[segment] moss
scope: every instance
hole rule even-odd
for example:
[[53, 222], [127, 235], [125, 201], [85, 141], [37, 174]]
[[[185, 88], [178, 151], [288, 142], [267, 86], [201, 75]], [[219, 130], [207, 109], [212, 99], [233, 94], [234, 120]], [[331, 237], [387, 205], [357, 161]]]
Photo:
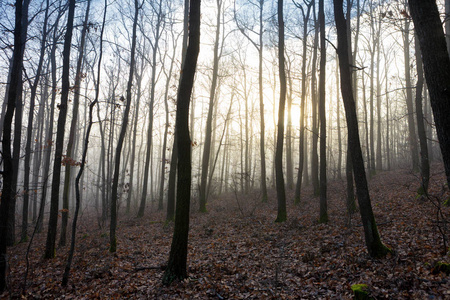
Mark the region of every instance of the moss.
[[444, 274], [449, 275], [450, 273], [450, 265], [449, 263], [441, 262], [437, 262], [434, 266], [434, 267], [431, 272], [435, 275], [439, 274], [441, 272], [446, 273]]
[[450, 196], [444, 201], [443, 205], [449, 207], [450, 205]]
[[373, 249], [371, 249], [370, 253], [369, 253], [372, 258], [375, 258], [380, 259], [385, 257], [389, 254], [393, 254], [394, 252], [394, 251], [386, 246], [382, 243], [381, 242], [378, 246]]
[[422, 184], [418, 189], [417, 192], [417, 194], [415, 198], [418, 199], [425, 195], [425, 190]]
[[355, 284], [351, 286], [351, 288], [354, 294], [354, 299], [357, 300], [368, 300], [372, 299], [369, 295], [368, 286], [365, 284]]

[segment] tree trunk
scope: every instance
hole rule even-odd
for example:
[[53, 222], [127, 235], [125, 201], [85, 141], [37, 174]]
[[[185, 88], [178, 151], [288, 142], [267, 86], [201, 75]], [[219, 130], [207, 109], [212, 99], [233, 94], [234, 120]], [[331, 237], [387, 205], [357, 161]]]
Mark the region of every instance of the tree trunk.
[[320, 37], [320, 45], [321, 49], [320, 58], [319, 92], [319, 109], [320, 131], [320, 211], [319, 222], [324, 223], [328, 222], [327, 205], [327, 182], [326, 151], [326, 122], [325, 99], [325, 93], [326, 49], [325, 24], [324, 4], [324, 0], [319, 0], [319, 15]]
[[61, 167], [62, 155], [64, 144], [64, 136], [67, 113], [67, 107], [70, 85], [69, 79], [70, 65], [70, 57], [72, 37], [75, 6], [75, 0], [69, 0], [69, 8], [63, 54], [63, 71], [62, 78], [61, 101], [59, 108], [60, 109], [57, 126], [57, 134], [55, 144], [55, 156], [54, 160], [51, 193], [51, 198], [49, 222], [47, 236], [46, 247], [44, 257], [48, 259], [55, 257], [55, 249], [57, 229], [60, 182], [61, 176]]
[[140, 205], [137, 217], [143, 217], [144, 215], [147, 195], [148, 182], [149, 174], [149, 168], [151, 157], [152, 138], [153, 132], [153, 111], [155, 98], [156, 80], [156, 75], [158, 46], [160, 37], [160, 33], [161, 25], [163, 21], [162, 8], [162, 1], [160, 0], [159, 5], [159, 10], [157, 20], [155, 27], [155, 39], [153, 49], [152, 64], [151, 87], [150, 97], [148, 126], [147, 137], [146, 157], [145, 161], [144, 174], [144, 181], [141, 199]]
[[410, 24], [411, 21], [407, 18], [404, 19], [405, 25], [403, 34], [404, 56], [406, 94], [406, 101], [408, 117], [408, 124], [409, 136], [408, 141], [410, 146], [412, 162], [412, 169], [415, 171], [419, 170], [419, 157], [418, 153], [417, 144], [416, 127], [414, 117], [414, 105], [412, 97], [412, 86], [410, 72], [410, 40], [409, 36]]
[[19, 92], [21, 91], [20, 84], [21, 86], [22, 74], [23, 56], [25, 44], [22, 43], [22, 20], [24, 16], [23, 5], [21, 0], [16, 0], [15, 5], [14, 47], [13, 52], [11, 74], [7, 102], [7, 106], [4, 118], [3, 129], [2, 149], [3, 163], [3, 179], [2, 200], [0, 204], [0, 294], [6, 289], [6, 280], [8, 264], [7, 253], [7, 232], [10, 206], [14, 200], [15, 195], [14, 184], [14, 179], [13, 158], [11, 152], [11, 140], [12, 122], [17, 98], [20, 97]]
[[208, 171], [211, 149], [212, 122], [213, 116], [213, 111], [215, 103], [215, 97], [217, 85], [218, 73], [218, 65], [220, 57], [219, 54], [219, 39], [221, 27], [221, 18], [222, 0], [216, 0], [217, 7], [216, 32], [215, 38], [213, 58], [213, 69], [212, 80], [209, 99], [209, 105], [207, 118], [206, 123], [205, 136], [205, 140], [203, 150], [202, 163], [201, 178], [199, 196], [200, 197], [199, 204], [199, 212], [206, 212], [206, 208], [207, 196], [206, 192]]
[[278, 203], [278, 213], [275, 222], [283, 222], [287, 220], [286, 204], [285, 187], [283, 173], [283, 156], [284, 122], [284, 116], [286, 97], [286, 84], [285, 63], [284, 52], [285, 48], [284, 41], [284, 31], [283, 8], [283, 0], [278, 0], [278, 5], [277, 9], [278, 17], [278, 30], [279, 42], [278, 53], [279, 67], [280, 87], [280, 91], [277, 134], [276, 145], [275, 163], [276, 179], [276, 187]]
[[77, 129], [80, 92], [80, 86], [82, 79], [82, 66], [84, 58], [84, 52], [86, 36], [88, 25], [90, 6], [91, 1], [88, 0], [85, 15], [85, 17], [81, 34], [77, 65], [75, 78], [74, 95], [71, 125], [70, 126], [69, 138], [66, 151], [65, 164], [65, 175], [63, 193], [63, 206], [61, 222], [61, 233], [59, 245], [63, 247], [66, 243], [66, 235], [69, 212], [69, 189], [71, 180], [71, 167], [76, 162], [73, 157], [75, 137]]
[[264, 0], [260, 0], [259, 13], [259, 24], [260, 28], [259, 32], [258, 71], [258, 80], [259, 96], [260, 118], [260, 153], [261, 175], [261, 184], [262, 202], [267, 202], [268, 198], [267, 194], [266, 171], [265, 148], [265, 123], [264, 116], [263, 81], [263, 34], [264, 30], [263, 23], [263, 12]]
[[420, 194], [418, 195], [427, 194], [430, 174], [430, 168], [428, 156], [427, 138], [425, 130], [424, 118], [423, 114], [422, 103], [422, 95], [424, 83], [424, 78], [422, 62], [422, 56], [418, 39], [416, 34], [415, 36], [415, 52], [417, 68], [417, 79], [415, 101], [418, 132], [420, 151], [420, 158], [421, 162], [420, 166], [421, 174], [421, 187], [418, 192]]
[[138, 15], [140, 7], [138, 0], [134, 0], [135, 9], [134, 14], [130, 57], [131, 57], [129, 74], [126, 93], [126, 103], [122, 125], [116, 148], [114, 168], [114, 174], [112, 183], [111, 200], [111, 210], [110, 233], [110, 252], [116, 252], [117, 244], [116, 236], [117, 218], [118, 183], [119, 179], [121, 154], [124, 140], [127, 128], [131, 101], [133, 81], [133, 77], [135, 69], [136, 36], [138, 19]]
[[350, 67], [348, 51], [347, 30], [346, 22], [343, 11], [343, 0], [334, 0], [334, 7], [335, 17], [338, 39], [338, 51], [341, 79], [341, 90], [345, 108], [349, 139], [350, 150], [352, 158], [353, 168], [361, 216], [365, 234], [366, 245], [370, 256], [376, 258], [384, 257], [390, 251], [381, 241], [377, 228], [371, 204], [364, 167], [364, 163], [359, 139], [358, 124], [356, 112], [356, 108], [352, 92]]
[[450, 112], [450, 59], [447, 51], [445, 37], [435, 0], [409, 0], [411, 15], [415, 25], [415, 29], [419, 39], [423, 60], [425, 76], [430, 96], [430, 100], [433, 111], [434, 119], [443, 159], [448, 183], [450, 186], [450, 117], [449, 119]]
[[297, 181], [294, 199], [294, 204], [299, 204], [301, 197], [301, 192], [303, 180], [303, 171], [305, 163], [305, 124], [305, 117], [306, 95], [307, 92], [306, 87], [307, 76], [306, 72], [307, 52], [308, 23], [309, 21], [312, 6], [314, 5], [314, 0], [311, 0], [307, 5], [307, 10], [305, 14], [302, 8], [303, 23], [302, 57], [302, 68], [301, 72], [302, 76], [301, 88], [300, 119], [300, 126], [299, 149], [299, 165], [297, 177]]
[[187, 249], [189, 225], [190, 196], [191, 180], [191, 142], [189, 134], [189, 107], [197, 61], [199, 51], [200, 37], [200, 0], [190, 0], [189, 27], [189, 44], [187, 48], [186, 55], [177, 96], [176, 129], [178, 140], [178, 176], [176, 210], [174, 233], [167, 267], [162, 280], [164, 284], [169, 284], [176, 279], [182, 280], [187, 277]]
[[34, 81], [31, 87], [30, 102], [30, 106], [28, 118], [27, 133], [27, 139], [25, 147], [24, 177], [24, 185], [23, 206], [22, 221], [21, 242], [26, 242], [28, 238], [27, 232], [28, 226], [28, 212], [30, 193], [29, 183], [31, 170], [31, 148], [33, 129], [33, 124], [35, 104], [37, 89], [38, 87], [44, 60], [46, 46], [47, 40], [47, 29], [48, 17], [49, 1], [47, 1], [46, 5], [42, 35], [41, 46], [40, 51], [39, 60]]
[[[80, 206], [81, 199], [80, 192], [80, 180], [82, 176], [85, 167], [89, 141], [90, 132], [93, 124], [93, 110], [95, 106], [98, 102], [100, 86], [101, 68], [102, 59], [103, 51], [103, 35], [105, 26], [107, 6], [107, 0], [105, 0], [105, 4], [102, 25], [100, 35], [100, 46], [97, 73], [97, 79], [95, 89], [95, 99], [90, 103], [89, 108], [89, 120], [86, 131], [84, 145], [81, 160], [80, 168], [75, 180], [76, 205], [74, 215], [72, 226], [71, 244], [69, 254], [65, 268], [63, 276], [62, 285], [66, 286], [68, 282], [68, 278], [75, 249], [76, 235], [76, 230], [77, 222]], [[86, 15], [88, 15], [90, 3], [90, 0], [88, 2], [88, 6]]]
[[317, 151], [317, 147], [319, 134], [318, 129], [317, 114], [318, 104], [316, 86], [317, 55], [318, 50], [319, 38], [319, 33], [320, 29], [318, 21], [316, 20], [315, 5], [314, 3], [313, 8], [313, 14], [314, 18], [315, 30], [314, 42], [312, 63], [311, 86], [311, 91], [312, 113], [312, 142], [311, 165], [311, 178], [315, 196], [319, 195], [320, 191], [319, 176], [319, 160]]

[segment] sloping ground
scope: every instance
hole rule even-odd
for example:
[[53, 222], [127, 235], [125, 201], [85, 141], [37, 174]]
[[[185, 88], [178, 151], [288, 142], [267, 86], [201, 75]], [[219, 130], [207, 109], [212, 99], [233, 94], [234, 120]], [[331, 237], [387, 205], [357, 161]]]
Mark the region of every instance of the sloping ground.
[[[331, 299], [352, 299], [351, 284], [367, 283], [372, 295], [378, 299], [450, 299], [450, 278], [443, 273], [432, 274], [434, 263], [438, 261], [450, 262], [450, 256], [443, 254], [443, 240], [438, 226], [445, 224], [437, 218], [436, 199], [415, 199], [418, 182], [417, 176], [408, 171], [381, 172], [370, 181], [372, 203], [383, 241], [395, 250], [395, 254], [379, 261], [368, 258], [363, 238], [363, 232], [358, 213], [349, 218], [345, 211], [345, 181], [336, 181], [329, 183], [329, 224], [318, 224], [319, 200], [312, 197], [310, 188], [302, 192], [302, 203], [298, 206], [292, 205], [293, 192], [288, 193], [288, 221], [282, 224], [274, 223], [276, 215], [276, 196], [271, 194], [269, 204], [260, 204], [256, 194], [236, 197], [232, 194], [214, 199], [208, 204], [208, 214], [196, 213], [197, 203], [193, 202], [189, 246], [189, 279], [167, 287], [160, 284], [170, 247], [173, 224], [164, 227], [164, 213], [149, 212], [143, 220], [122, 216], [118, 232], [118, 251], [115, 255], [108, 252], [108, 228], [98, 229], [94, 215], [85, 212], [79, 225], [76, 254], [68, 287], [62, 288], [60, 284], [68, 248], [58, 250], [57, 258], [43, 261], [42, 256], [46, 234], [39, 234], [31, 246], [30, 267], [24, 298], [95, 299]], [[26, 265], [25, 258], [26, 244], [20, 244], [10, 249], [10, 290], [13, 298], [20, 297]], [[431, 194], [438, 195], [441, 202], [449, 195], [441, 192], [445, 181], [442, 167], [434, 166]], [[450, 220], [450, 209], [446, 206], [443, 210], [446, 220]], [[2, 294], [6, 298], [11, 294]]]

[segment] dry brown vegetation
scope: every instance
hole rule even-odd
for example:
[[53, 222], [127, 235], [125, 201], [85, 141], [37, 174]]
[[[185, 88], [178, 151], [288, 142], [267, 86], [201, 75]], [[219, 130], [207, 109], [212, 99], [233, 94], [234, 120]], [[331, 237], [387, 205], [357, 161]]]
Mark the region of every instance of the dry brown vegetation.
[[[443, 220], [438, 221], [432, 199], [415, 199], [419, 179], [408, 170], [378, 173], [370, 182], [372, 202], [383, 241], [394, 250], [395, 254], [381, 260], [370, 259], [366, 251], [358, 213], [349, 218], [345, 211], [345, 182], [335, 181], [329, 184], [329, 224], [318, 224], [319, 199], [312, 197], [310, 188], [303, 191], [301, 205], [295, 206], [289, 201], [287, 223], [275, 224], [276, 210], [275, 193], [270, 194], [269, 204], [260, 204], [256, 195], [236, 197], [232, 194], [213, 199], [208, 205], [208, 213], [197, 213], [197, 203], [192, 203], [188, 264], [190, 278], [182, 282], [177, 282], [167, 287], [160, 282], [169, 253], [173, 224], [164, 224], [164, 213], [149, 211], [143, 219], [121, 216], [118, 228], [118, 250], [114, 255], [108, 252], [108, 228], [98, 229], [94, 215], [84, 211], [77, 234], [77, 246], [69, 285], [65, 288], [60, 286], [68, 248], [58, 249], [56, 258], [48, 261], [42, 258], [45, 234], [39, 234], [31, 246], [29, 275], [23, 298], [94, 299], [341, 299], [352, 299], [351, 285], [362, 283], [369, 285], [371, 294], [378, 299], [450, 299], [450, 285], [448, 274], [433, 272], [433, 266], [438, 261], [450, 262], [450, 257], [443, 253], [443, 240], [438, 225], [444, 225]], [[10, 293], [4, 293], [2, 297], [20, 298], [26, 266], [25, 257], [27, 244], [20, 244], [10, 248]], [[445, 181], [442, 167], [434, 166], [430, 194], [439, 196], [441, 203], [449, 192], [441, 193]], [[445, 218], [450, 221], [450, 209], [443, 207]], [[293, 192], [288, 192], [289, 199], [293, 199]]]

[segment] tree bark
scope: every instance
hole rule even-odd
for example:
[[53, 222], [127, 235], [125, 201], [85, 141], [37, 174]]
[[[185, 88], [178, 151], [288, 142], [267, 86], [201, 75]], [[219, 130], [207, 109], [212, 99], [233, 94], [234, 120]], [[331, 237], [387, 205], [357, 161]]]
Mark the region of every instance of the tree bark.
[[31, 87], [30, 98], [30, 104], [27, 129], [27, 138], [25, 148], [24, 177], [24, 185], [23, 208], [22, 219], [21, 242], [26, 242], [28, 238], [27, 232], [28, 226], [28, 211], [30, 195], [31, 192], [29, 186], [31, 167], [31, 148], [33, 129], [33, 124], [35, 104], [36, 96], [44, 60], [47, 38], [47, 32], [49, 1], [47, 1], [46, 5], [42, 35], [41, 45], [38, 65], [37, 67], [34, 81]]
[[71, 178], [71, 169], [72, 165], [75, 161], [73, 158], [75, 137], [77, 129], [79, 105], [80, 91], [81, 90], [80, 86], [82, 79], [82, 66], [84, 58], [85, 43], [89, 17], [90, 5], [91, 1], [88, 0], [85, 15], [85, 17], [81, 34], [77, 65], [76, 70], [74, 90], [74, 96], [72, 114], [72, 118], [70, 127], [69, 138], [67, 145], [66, 154], [65, 173], [63, 193], [63, 206], [61, 222], [61, 233], [59, 245], [63, 247], [66, 243], [66, 236], [69, 212], [69, 193]]
[[404, 57], [406, 93], [406, 99], [408, 118], [408, 124], [409, 136], [408, 140], [410, 147], [412, 163], [412, 169], [416, 171], [419, 170], [419, 156], [417, 146], [417, 141], [416, 128], [414, 116], [414, 105], [412, 97], [412, 87], [410, 71], [410, 40], [409, 36], [410, 24], [411, 21], [406, 17], [404, 18], [405, 26], [403, 34], [404, 44]]
[[278, 46], [279, 73], [280, 81], [280, 92], [278, 118], [278, 123], [276, 145], [275, 163], [276, 179], [276, 186], [278, 205], [278, 213], [275, 222], [283, 222], [287, 220], [285, 187], [283, 173], [283, 156], [284, 122], [284, 116], [286, 97], [286, 85], [285, 62], [284, 53], [285, 49], [284, 34], [283, 5], [283, 0], [278, 0], [277, 12], [278, 14], [278, 35], [279, 39]]
[[[95, 86], [95, 99], [89, 105], [89, 119], [85, 135], [84, 145], [81, 160], [80, 168], [75, 180], [76, 203], [72, 228], [71, 242], [70, 249], [62, 281], [62, 285], [66, 286], [68, 282], [69, 274], [74, 253], [75, 249], [76, 235], [76, 229], [77, 223], [81, 200], [80, 191], [80, 181], [85, 167], [91, 129], [93, 124], [93, 110], [97, 103], [99, 98], [101, 71], [101, 67], [103, 52], [103, 35], [105, 26], [106, 18], [107, 5], [107, 0], [105, 0], [105, 4], [102, 25], [100, 35], [100, 46], [97, 73], [97, 80]], [[90, 0], [88, 0], [88, 6], [87, 10], [86, 15], [88, 15], [90, 3]], [[87, 16], [85, 20], [87, 21]]]
[[206, 123], [205, 136], [205, 140], [203, 150], [202, 163], [201, 178], [199, 196], [200, 197], [199, 204], [199, 212], [206, 212], [207, 193], [206, 192], [208, 172], [210, 158], [211, 148], [212, 123], [216, 92], [218, 75], [218, 66], [220, 57], [219, 54], [219, 39], [221, 27], [221, 19], [222, 1], [220, 0], [216, 0], [217, 8], [216, 30], [213, 54], [213, 68], [212, 81], [210, 90], [209, 103], [208, 113]]
[[181, 280], [187, 277], [187, 251], [189, 224], [190, 196], [191, 188], [191, 142], [189, 134], [189, 107], [193, 84], [196, 68], [200, 42], [200, 0], [190, 0], [189, 25], [189, 44], [187, 48], [185, 61], [181, 75], [180, 85], [178, 91], [177, 100], [176, 123], [176, 130], [178, 137], [178, 175], [177, 194], [175, 224], [168, 264], [162, 279], [163, 284], [168, 284], [177, 279]]
[[318, 22], [316, 19], [315, 4], [313, 4], [313, 13], [315, 28], [314, 42], [312, 63], [311, 84], [311, 92], [312, 114], [312, 137], [311, 170], [311, 179], [314, 191], [315, 196], [319, 195], [320, 191], [319, 174], [319, 160], [317, 151], [318, 137], [319, 137], [317, 117], [318, 113], [317, 112], [318, 108], [317, 91], [316, 83], [317, 57], [318, 48], [319, 40], [319, 35], [320, 27]]
[[75, 0], [69, 0], [69, 8], [63, 54], [63, 71], [62, 78], [61, 101], [59, 108], [60, 109], [57, 126], [57, 134], [55, 144], [55, 156], [54, 160], [51, 193], [50, 215], [47, 236], [46, 247], [44, 257], [48, 259], [55, 257], [55, 249], [57, 229], [60, 182], [61, 176], [61, 163], [64, 144], [64, 135], [67, 112], [67, 108], [70, 86], [69, 78], [70, 66], [70, 57], [75, 7]]
[[325, 94], [326, 50], [325, 23], [324, 4], [324, 0], [319, 0], [319, 15], [320, 37], [320, 64], [319, 87], [319, 109], [320, 131], [320, 211], [319, 222], [324, 223], [328, 222], [327, 205], [327, 181], [326, 150], [326, 122], [325, 99]]
[[311, 0], [307, 5], [307, 10], [305, 15], [303, 8], [300, 6], [302, 12], [303, 20], [303, 29], [302, 52], [302, 72], [301, 70], [302, 78], [301, 87], [300, 120], [300, 126], [299, 149], [299, 166], [298, 170], [296, 187], [294, 199], [294, 204], [299, 204], [301, 199], [301, 192], [303, 180], [303, 171], [305, 163], [305, 117], [306, 95], [307, 91], [306, 89], [307, 73], [306, 75], [307, 49], [308, 25], [312, 6], [314, 5], [314, 0]]
[[112, 183], [111, 200], [111, 210], [110, 233], [110, 252], [116, 252], [117, 244], [116, 236], [117, 218], [118, 183], [119, 182], [120, 164], [122, 148], [127, 128], [131, 101], [133, 81], [133, 77], [135, 70], [135, 62], [137, 25], [140, 6], [138, 0], [134, 0], [135, 9], [133, 23], [131, 47], [130, 58], [130, 67], [128, 80], [126, 94], [126, 103], [121, 130], [119, 134], [118, 142], [116, 147], [114, 167], [114, 174]]
[[13, 159], [11, 151], [11, 136], [13, 116], [15, 110], [16, 100], [19, 96], [22, 74], [23, 56], [25, 44], [22, 43], [22, 32], [23, 4], [21, 0], [16, 0], [15, 5], [14, 47], [13, 52], [11, 73], [6, 111], [3, 121], [3, 137], [2, 141], [3, 161], [3, 179], [2, 200], [0, 204], [0, 294], [6, 289], [7, 263], [8, 265], [7, 252], [7, 239], [8, 223], [10, 206], [13, 201], [15, 196], [14, 183], [14, 178]]
[[423, 59], [424, 71], [428, 89], [435, 122], [446, 174], [447, 178], [447, 182], [450, 186], [450, 118], [448, 117], [450, 114], [450, 59], [447, 51], [445, 37], [435, 0], [409, 0], [409, 5], [416, 32], [418, 36]]
[[415, 52], [417, 68], [417, 79], [415, 100], [417, 124], [419, 141], [420, 151], [420, 158], [421, 162], [420, 166], [421, 174], [421, 186], [418, 191], [418, 195], [427, 194], [430, 174], [430, 167], [428, 155], [427, 138], [425, 128], [423, 112], [422, 105], [422, 97], [424, 82], [424, 78], [422, 62], [422, 56], [418, 39], [416, 34], [415, 36]]
[[384, 257], [390, 251], [381, 241], [376, 224], [371, 204], [365, 171], [363, 158], [359, 138], [358, 125], [355, 102], [353, 97], [348, 49], [347, 32], [346, 22], [343, 11], [343, 0], [334, 0], [334, 7], [335, 17], [338, 39], [338, 48], [337, 50], [339, 58], [341, 85], [341, 90], [345, 108], [349, 139], [349, 143], [352, 160], [358, 199], [362, 221], [364, 229], [366, 245], [370, 256], [376, 258]]

